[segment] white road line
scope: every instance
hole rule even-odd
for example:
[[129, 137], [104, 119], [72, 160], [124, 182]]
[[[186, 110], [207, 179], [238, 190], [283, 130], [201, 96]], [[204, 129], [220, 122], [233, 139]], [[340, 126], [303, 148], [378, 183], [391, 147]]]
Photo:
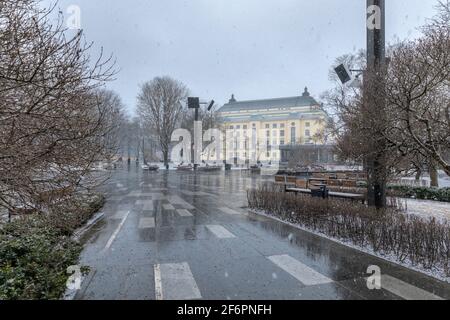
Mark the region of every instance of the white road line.
[[242, 214], [234, 210], [227, 207], [222, 207], [218, 209], [227, 214], [234, 215], [240, 215]]
[[154, 265], [154, 271], [155, 289], [155, 299], [158, 300], [163, 300], [162, 286], [161, 277], [161, 273], [160, 266], [161, 265], [158, 264]]
[[142, 194], [138, 191], [133, 191], [129, 193], [126, 195], [129, 197], [137, 197], [141, 195]]
[[109, 239], [104, 249], [105, 251], [109, 249], [120, 231], [124, 224], [130, 212], [129, 210], [122, 219], [120, 223], [112, 235]]
[[444, 299], [429, 292], [414, 286], [396, 278], [392, 277], [388, 275], [381, 275], [381, 284], [382, 288], [404, 299], [409, 300], [444, 300]]
[[179, 216], [180, 215], [182, 217], [191, 217], [193, 216], [188, 210], [184, 209], [178, 209], [176, 210]]
[[146, 218], [141, 218], [139, 222], [139, 229], [144, 229], [155, 228], [155, 220], [154, 218], [150, 218], [144, 217]]
[[269, 256], [268, 259], [294, 277], [302, 283], [307, 286], [311, 285], [315, 285], [329, 283], [334, 281], [325, 276], [319, 273], [295, 259], [288, 255]]
[[175, 210], [175, 207], [171, 204], [167, 204], [163, 205], [164, 210]]
[[125, 210], [117, 210], [115, 214], [110, 218], [112, 219], [119, 220], [123, 219], [123, 218], [127, 213], [129, 211]]
[[235, 235], [230, 232], [225, 228], [223, 226], [217, 225], [206, 225], [206, 228], [210, 231], [217, 237], [222, 239], [229, 238], [235, 238]]
[[[199, 289], [187, 262], [182, 263], [166, 264], [156, 265], [158, 266], [155, 270], [155, 291], [156, 299], [173, 300], [188, 300], [201, 299], [202, 297]], [[159, 273], [157, 269], [157, 268], [159, 268]]]

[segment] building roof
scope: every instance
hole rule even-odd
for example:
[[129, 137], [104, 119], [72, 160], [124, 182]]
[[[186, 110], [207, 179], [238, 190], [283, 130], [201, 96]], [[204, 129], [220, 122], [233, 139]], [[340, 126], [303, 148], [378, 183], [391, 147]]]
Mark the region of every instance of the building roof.
[[311, 97], [306, 87], [302, 96], [288, 97], [283, 98], [267, 99], [260, 100], [238, 101], [235, 99], [234, 94], [228, 103], [218, 110], [219, 113], [228, 112], [250, 111], [254, 111], [272, 109], [289, 108], [298, 107], [317, 106], [320, 104], [312, 97]]
[[316, 113], [310, 112], [306, 113], [300, 112], [290, 112], [280, 114], [272, 115], [252, 115], [230, 116], [231, 117], [224, 116], [220, 117], [222, 122], [239, 122], [260, 121], [273, 121], [296, 120], [300, 119], [305, 120], [318, 120], [323, 117], [323, 113]]

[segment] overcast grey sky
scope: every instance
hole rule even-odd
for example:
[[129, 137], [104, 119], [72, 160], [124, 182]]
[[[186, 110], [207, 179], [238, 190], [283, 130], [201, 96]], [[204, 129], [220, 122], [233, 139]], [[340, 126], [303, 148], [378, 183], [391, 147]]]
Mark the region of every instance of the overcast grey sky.
[[[103, 46], [106, 53], [113, 53], [121, 70], [116, 81], [108, 86], [120, 94], [130, 113], [135, 109], [136, 97], [140, 84], [156, 76], [168, 75], [185, 83], [190, 89], [192, 94], [207, 99], [214, 99], [220, 104], [226, 103], [233, 92], [238, 100], [267, 98], [300, 95], [306, 85], [316, 98], [329, 87], [328, 70], [337, 56], [365, 47], [365, 0], [151, 0], [60, 0], [59, 5], [62, 11], [74, 4], [81, 8], [81, 25], [88, 40], [94, 41], [96, 48]], [[401, 39], [417, 36], [417, 27], [424, 23], [425, 19], [433, 16], [435, 0], [387, 0], [387, 40], [391, 41], [396, 37]]]

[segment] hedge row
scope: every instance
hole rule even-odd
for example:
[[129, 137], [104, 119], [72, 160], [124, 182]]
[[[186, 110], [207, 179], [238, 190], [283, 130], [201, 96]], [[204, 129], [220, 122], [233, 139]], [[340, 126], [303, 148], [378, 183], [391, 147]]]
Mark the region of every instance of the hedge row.
[[420, 187], [402, 186], [394, 185], [388, 187], [389, 193], [391, 195], [401, 197], [419, 199], [428, 200], [432, 200], [446, 202], [450, 202], [450, 188], [438, 188]]
[[67, 270], [69, 266], [78, 264], [79, 255], [82, 249], [81, 245], [71, 240], [70, 236], [76, 228], [82, 224], [103, 205], [104, 198], [100, 196], [95, 196], [86, 203], [77, 207], [75, 211], [60, 213], [33, 215], [16, 218], [13, 222], [0, 225], [0, 300], [31, 299], [59, 299], [65, 291], [68, 277]]
[[250, 208], [263, 211], [288, 222], [295, 223], [312, 230], [320, 232], [337, 239], [348, 241], [358, 246], [371, 249], [375, 252], [394, 255], [402, 262], [409, 261], [414, 265], [421, 266], [426, 269], [438, 268], [450, 276], [450, 224], [433, 219], [425, 220], [419, 217], [405, 214], [395, 209], [376, 210], [359, 203], [334, 199], [327, 199], [313, 198], [308, 195], [296, 195], [292, 193], [280, 192], [278, 188], [273, 186], [264, 186], [259, 189], [249, 190], [247, 195]]

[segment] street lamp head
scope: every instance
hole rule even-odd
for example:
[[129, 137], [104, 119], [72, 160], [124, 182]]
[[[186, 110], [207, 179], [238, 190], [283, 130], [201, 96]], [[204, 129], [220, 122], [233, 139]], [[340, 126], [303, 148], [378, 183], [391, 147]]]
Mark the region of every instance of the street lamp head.
[[339, 78], [342, 83], [342, 84], [346, 84], [348, 82], [352, 80], [352, 76], [350, 71], [346, 65], [342, 64], [341, 64], [334, 69]]
[[211, 110], [213, 107], [215, 103], [215, 102], [216, 101], [212, 100], [209, 105], [207, 109], [208, 111], [212, 111]]
[[200, 106], [200, 99], [197, 97], [188, 97], [188, 108], [191, 109], [198, 109]]

